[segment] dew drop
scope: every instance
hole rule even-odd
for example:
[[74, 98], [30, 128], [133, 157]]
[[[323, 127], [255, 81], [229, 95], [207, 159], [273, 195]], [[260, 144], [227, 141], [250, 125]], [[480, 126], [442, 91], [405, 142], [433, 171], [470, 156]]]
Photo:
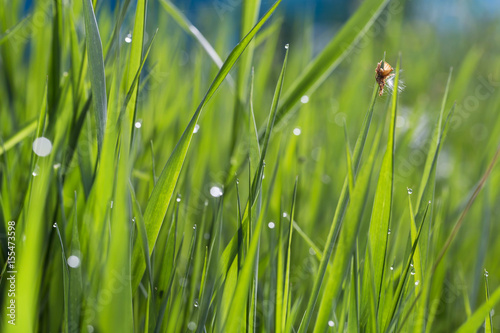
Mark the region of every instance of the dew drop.
[[110, 204], [110, 208], [113, 208], [113, 201], [111, 201]]
[[330, 320], [329, 322], [328, 320], [328, 326], [330, 327], [334, 327], [335, 324], [334, 321]]
[[415, 285], [418, 286], [420, 282], [418, 279], [416, 282], [415, 280]]
[[487, 277], [489, 276], [489, 273], [485, 268], [484, 272], [484, 276]]
[[32, 145], [33, 151], [35, 154], [41, 157], [45, 157], [45, 156], [49, 155], [52, 149], [52, 144], [50, 140], [44, 137], [40, 137], [35, 139]]
[[57, 222], [54, 222], [53, 224], [53, 228], [57, 228]]
[[391, 272], [392, 271], [394, 270], [394, 266], [391, 265], [390, 268]]
[[307, 104], [309, 101], [309, 97], [307, 95], [303, 95], [300, 100], [302, 104]]
[[236, 184], [239, 185], [239, 179], [236, 179]]
[[194, 305], [193, 303], [194, 307], [198, 307], [199, 305], [198, 300], [194, 300]]
[[270, 229], [274, 229], [275, 227], [275, 223], [274, 222], [270, 222], [269, 221], [268, 226]]
[[195, 322], [192, 321], [188, 323], [187, 327], [190, 331], [194, 331], [195, 330], [197, 326]]
[[286, 44], [285, 47], [285, 49], [289, 49], [289, 44]]
[[176, 200], [176, 202], [181, 202], [181, 198], [178, 197]]
[[210, 195], [215, 198], [217, 198], [223, 195], [223, 192], [221, 188], [217, 186], [214, 186], [210, 188]]
[[137, 121], [134, 126], [138, 129], [142, 127], [142, 123], [139, 121]]
[[193, 229], [196, 230], [197, 226], [198, 225], [194, 224]]
[[414, 191], [410, 188], [407, 188], [407, 190], [408, 194], [412, 194], [413, 192]]
[[286, 218], [287, 216], [288, 218], [288, 214], [285, 212], [284, 211], [282, 216]]
[[193, 130], [193, 133], [197, 133], [199, 130], [200, 126], [197, 124], [196, 124]]
[[411, 262], [410, 265], [411, 267], [415, 267], [414, 266]]
[[71, 255], [67, 260], [67, 264], [72, 268], [76, 268], [80, 266], [80, 259], [79, 257], [75, 255]]
[[124, 40], [125, 40], [126, 43], [131, 43], [132, 41], [132, 36], [130, 33], [128, 34], [127, 35]]
[[295, 128], [294, 130], [293, 128], [293, 133], [295, 136], [299, 136], [301, 133], [301, 129], [299, 128]]
[[53, 169], [56, 170], [57, 170], [61, 167], [61, 163], [57, 163], [53, 165]]
[[32, 172], [32, 176], [36, 177], [37, 175], [38, 177], [39, 171], [39, 167], [40, 166], [36, 165], [34, 171]]
[[388, 229], [388, 233], [390, 236], [391, 233], [391, 229]]
[[412, 270], [411, 275], [415, 275], [415, 272], [413, 271]]

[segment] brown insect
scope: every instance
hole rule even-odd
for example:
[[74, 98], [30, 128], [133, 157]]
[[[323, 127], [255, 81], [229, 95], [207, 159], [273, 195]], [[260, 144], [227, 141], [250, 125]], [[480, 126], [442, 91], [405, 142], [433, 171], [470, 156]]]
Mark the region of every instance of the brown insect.
[[[379, 86], [379, 96], [383, 95], [384, 87], [387, 79], [395, 74], [392, 73], [394, 69], [386, 62], [382, 61], [380, 61], [377, 66], [375, 71], [376, 73], [375, 79]], [[383, 62], [383, 67], [382, 65]]]

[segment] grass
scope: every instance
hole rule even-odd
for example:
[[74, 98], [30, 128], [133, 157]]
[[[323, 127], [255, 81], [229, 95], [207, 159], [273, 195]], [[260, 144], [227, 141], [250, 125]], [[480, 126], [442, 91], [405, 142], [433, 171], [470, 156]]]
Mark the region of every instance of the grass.
[[[500, 326], [496, 312], [500, 298], [498, 223], [500, 173], [498, 169], [500, 123], [496, 47], [486, 35], [471, 29], [458, 36], [452, 30], [438, 36], [402, 10], [403, 3], [388, 0], [364, 1], [328, 42], [316, 48], [311, 12], [292, 22], [278, 2], [245, 1], [231, 10], [196, 17], [169, 0], [121, 1], [113, 9], [104, 1], [83, 0], [66, 2], [37, 1], [26, 11], [24, 1], [4, 1], [0, 7], [0, 293], [1, 332], [373, 332], [492, 332]], [[381, 59], [395, 66], [395, 86], [404, 79], [406, 90], [380, 93], [373, 70]], [[481, 32], [497, 29], [498, 23], [481, 22]], [[459, 39], [471, 42], [450, 51], [451, 42]], [[41, 136], [50, 140], [50, 146], [37, 144]]]

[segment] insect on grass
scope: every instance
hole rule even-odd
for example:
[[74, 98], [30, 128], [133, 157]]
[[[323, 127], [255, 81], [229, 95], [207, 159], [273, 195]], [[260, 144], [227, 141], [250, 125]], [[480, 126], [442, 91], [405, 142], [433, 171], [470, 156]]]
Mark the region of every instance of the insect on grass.
[[[394, 79], [396, 74], [393, 73], [394, 69], [390, 64], [382, 60], [378, 63], [375, 71], [376, 73], [375, 79], [379, 86], [379, 96], [382, 96], [385, 87], [392, 91], [396, 88], [394, 84], [395, 84]], [[397, 89], [399, 91], [401, 91], [404, 89], [404, 85], [400, 78]]]

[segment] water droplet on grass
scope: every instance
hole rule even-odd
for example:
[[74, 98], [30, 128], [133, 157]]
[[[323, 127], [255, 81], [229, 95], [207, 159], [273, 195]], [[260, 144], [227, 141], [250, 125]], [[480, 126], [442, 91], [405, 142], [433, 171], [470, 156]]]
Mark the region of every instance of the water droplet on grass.
[[274, 222], [270, 222], [269, 221], [268, 226], [270, 229], [274, 229], [275, 227], [275, 223]]
[[412, 194], [413, 192], [414, 191], [410, 188], [407, 188], [407, 192], [408, 194]]
[[390, 236], [391, 233], [391, 229], [388, 229], [388, 233]]
[[301, 134], [301, 130], [300, 128], [296, 128], [293, 130], [293, 134], [296, 136], [299, 136]]
[[328, 326], [333, 327], [334, 327], [335, 324], [334, 321], [330, 320], [329, 322], [328, 320]]
[[196, 323], [192, 321], [188, 323], [187, 327], [190, 331], [194, 331], [197, 327]]
[[309, 97], [307, 95], [303, 95], [300, 100], [302, 104], [307, 104], [309, 101]]
[[67, 264], [72, 268], [76, 268], [80, 266], [80, 258], [78, 256], [72, 255], [67, 259]]
[[289, 49], [289, 44], [286, 44], [285, 47], [285, 49]]
[[198, 307], [199, 305], [198, 300], [194, 300], [194, 305], [193, 303], [194, 307]]
[[223, 195], [223, 192], [221, 188], [217, 186], [214, 186], [210, 188], [210, 192], [211, 196], [217, 198]]
[[418, 286], [420, 281], [418, 279], [416, 282], [415, 280], [415, 285]]
[[200, 126], [197, 124], [196, 124], [193, 130], [193, 133], [197, 133], [199, 130]]
[[390, 268], [391, 272], [392, 271], [394, 270], [394, 266], [391, 265]]
[[52, 144], [50, 140], [44, 137], [40, 137], [36, 139], [35, 139], [32, 145], [33, 151], [35, 154], [41, 157], [45, 157], [45, 156], [49, 155], [52, 149]]
[[138, 120], [135, 124], [135, 128], [139, 129], [140, 128], [142, 127], [142, 123], [139, 121]]
[[132, 36], [130, 33], [128, 34], [127, 35], [124, 40], [125, 40], [126, 43], [131, 43], [132, 41]]

